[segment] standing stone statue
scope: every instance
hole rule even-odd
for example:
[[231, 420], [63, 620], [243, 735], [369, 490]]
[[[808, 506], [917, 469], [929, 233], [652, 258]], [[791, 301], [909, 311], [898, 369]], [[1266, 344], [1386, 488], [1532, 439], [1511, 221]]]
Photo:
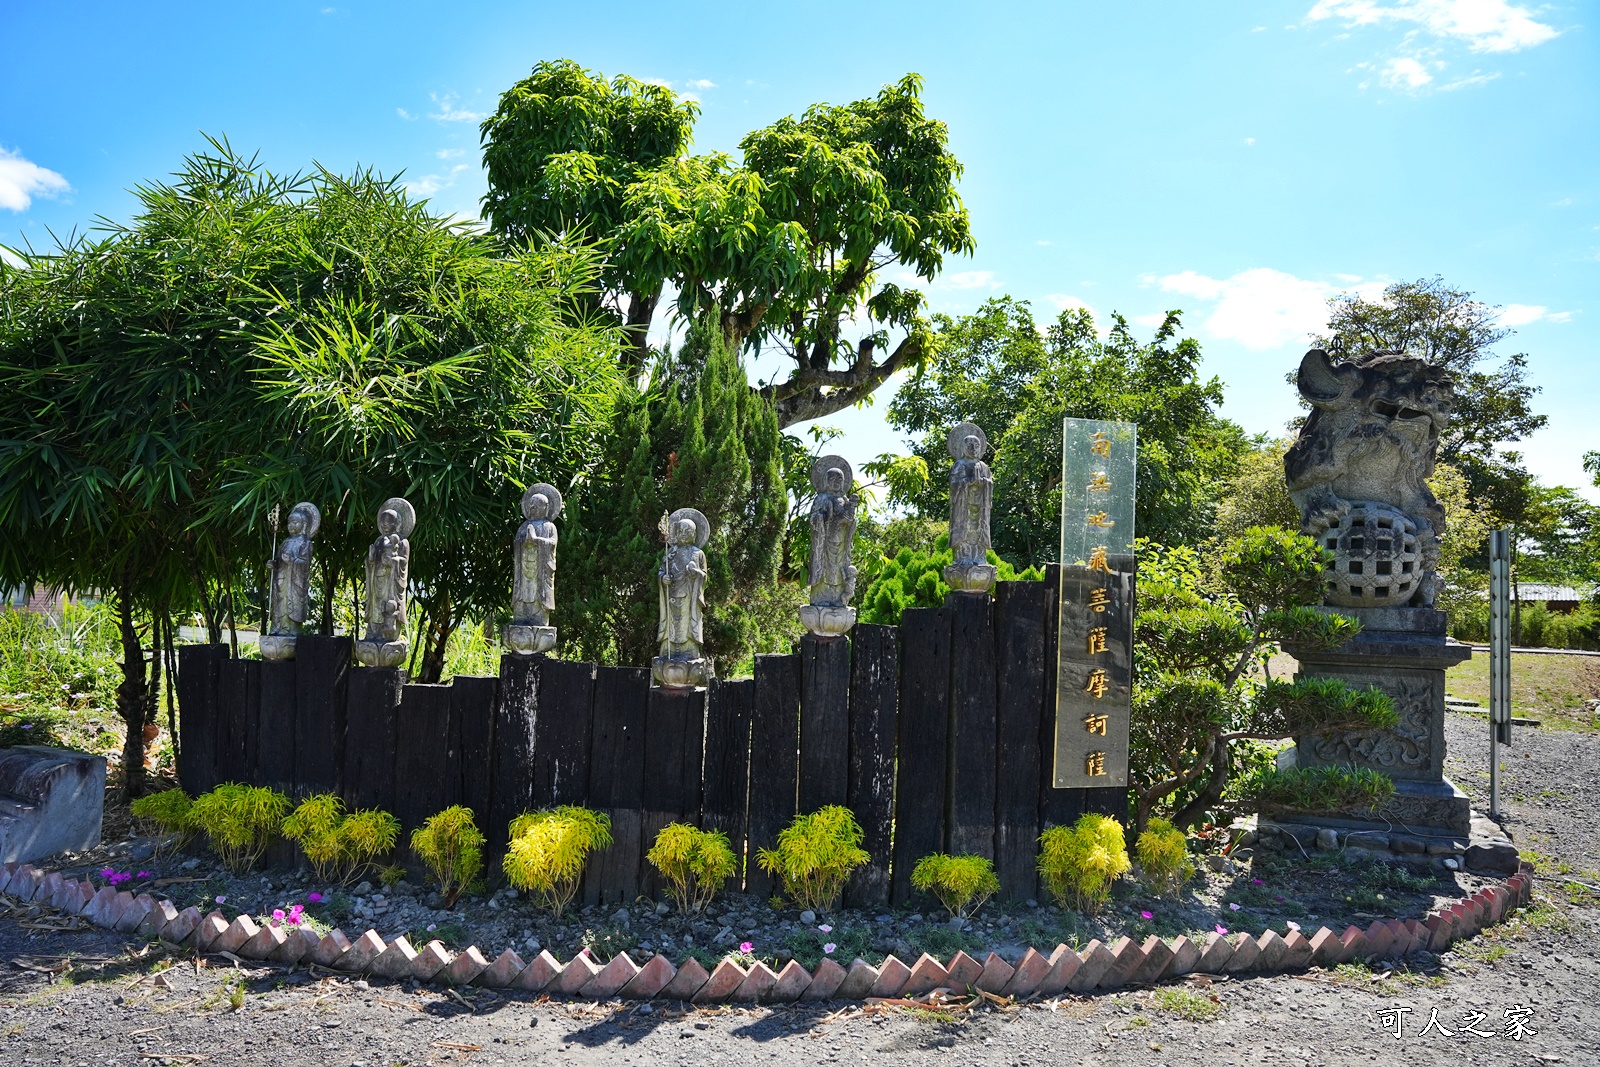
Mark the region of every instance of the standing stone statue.
[[857, 613], [849, 604], [855, 593], [857, 569], [851, 562], [853, 542], [857, 526], [856, 500], [848, 494], [853, 484], [853, 472], [849, 463], [841, 457], [829, 454], [816, 460], [810, 469], [815, 495], [810, 514], [809, 604], [799, 608], [800, 618], [809, 632], [822, 637], [839, 636], [849, 631], [856, 621]]
[[278, 546], [272, 563], [269, 608], [269, 632], [260, 638], [261, 656], [268, 661], [294, 659], [297, 637], [307, 617], [309, 604], [309, 575], [312, 556], [312, 541], [320, 528], [321, 518], [319, 508], [308, 502], [300, 502], [290, 511], [286, 523], [286, 537]]
[[366, 636], [355, 645], [357, 659], [368, 666], [395, 667], [405, 662], [408, 646], [405, 636], [410, 545], [407, 539], [416, 522], [414, 507], [403, 498], [393, 497], [382, 503], [377, 518], [379, 536], [370, 546], [366, 560]]
[[707, 564], [703, 548], [709, 537], [709, 522], [702, 513], [692, 508], [681, 508], [662, 519], [661, 529], [666, 545], [658, 575], [658, 632], [659, 654], [652, 662], [653, 675], [660, 686], [677, 688], [707, 685], [712, 675], [712, 664], [703, 655], [703, 634]]
[[561, 515], [562, 497], [558, 490], [545, 482], [528, 487], [521, 501], [521, 509], [525, 519], [514, 540], [514, 583], [512, 601], [512, 622], [505, 630], [505, 646], [520, 654], [533, 654], [547, 651], [555, 646], [558, 631], [548, 622], [555, 606], [554, 588], [558, 534], [553, 520]]
[[950, 476], [951, 519], [949, 540], [954, 562], [944, 569], [945, 581], [953, 591], [987, 593], [993, 589], [998, 569], [986, 561], [990, 545], [990, 520], [993, 496], [993, 477], [990, 468], [981, 460], [988, 450], [988, 443], [983, 430], [974, 423], [964, 422], [951, 429], [946, 446], [955, 461]]

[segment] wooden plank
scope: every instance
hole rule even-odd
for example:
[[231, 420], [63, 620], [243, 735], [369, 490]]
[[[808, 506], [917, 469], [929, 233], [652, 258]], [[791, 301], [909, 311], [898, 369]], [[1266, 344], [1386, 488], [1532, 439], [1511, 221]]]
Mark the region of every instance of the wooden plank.
[[404, 677], [400, 668], [354, 667], [349, 671], [346, 704], [346, 740], [341, 789], [346, 806], [351, 809], [380, 808], [393, 811], [397, 714]]
[[[1053, 765], [1055, 748], [1057, 671], [1053, 666], [1046, 670], [1045, 691], [1041, 709], [1040, 736], [1040, 831], [1055, 825], [1072, 825], [1084, 810], [1084, 791], [1073, 789], [1057, 789], [1053, 787]], [[1045, 630], [1047, 663], [1055, 665], [1058, 657], [1061, 567], [1053, 563], [1046, 566], [1045, 584], [1047, 588], [1048, 614]]]
[[891, 900], [898, 906], [912, 897], [910, 874], [919, 858], [946, 849], [947, 747], [949, 732], [950, 663], [952, 628], [949, 609], [914, 608], [904, 611], [901, 623], [900, 707], [895, 830], [891, 879]]
[[401, 823], [402, 830], [395, 850], [396, 861], [416, 876], [424, 876], [427, 868], [409, 849], [410, 833], [446, 806], [452, 688], [448, 685], [407, 684], [403, 686], [396, 716], [396, 733], [394, 805], [391, 811]]
[[947, 832], [948, 850], [953, 854], [970, 854], [992, 859], [994, 854], [996, 783], [996, 679], [993, 601], [989, 594], [951, 593], [946, 601], [952, 616], [950, 731], [948, 746], [950, 794], [946, 805], [950, 820]]
[[858, 624], [852, 631], [852, 667], [849, 708], [849, 775], [846, 803], [864, 827], [865, 835], [863, 846], [872, 859], [853, 874], [845, 889], [845, 902], [850, 907], [881, 908], [887, 904], [891, 858], [895, 754], [899, 696], [900, 630], [889, 625]]
[[847, 801], [849, 760], [849, 694], [851, 651], [849, 639], [844, 637], [821, 638], [807, 632], [800, 641], [801, 691], [798, 801], [799, 812], [810, 813], [826, 805], [843, 805]]
[[294, 787], [296, 797], [337, 791], [343, 753], [347, 686], [351, 664], [352, 640], [348, 637], [304, 635], [296, 642], [296, 695]]
[[701, 828], [725, 833], [739, 865], [725, 889], [736, 893], [743, 885], [750, 750], [750, 731], [756, 688], [753, 678], [728, 681], [717, 679], [711, 683], [707, 698], [706, 730]]
[[547, 659], [541, 669], [538, 712], [534, 725], [532, 780], [533, 803], [537, 808], [568, 804], [582, 805], [586, 802], [589, 775], [590, 737], [596, 664]]
[[[698, 825], [700, 817], [706, 689], [672, 689], [659, 687], [650, 689], [645, 734], [645, 773], [641, 803], [640, 844], [645, 852], [653, 846], [657, 832], [670, 823]], [[660, 897], [663, 883], [654, 868], [641, 858], [641, 879], [645, 895]]]
[[209, 791], [218, 783], [219, 734], [221, 727], [220, 685], [223, 667], [228, 658], [228, 647], [224, 645], [182, 645], [177, 648], [178, 664], [176, 691], [178, 703], [179, 754], [177, 768], [180, 785], [192, 796]]
[[757, 655], [754, 660], [755, 702], [753, 709], [748, 812], [749, 863], [746, 876], [747, 892], [763, 900], [774, 892], [771, 878], [756, 862], [757, 849], [774, 847], [778, 832], [791, 822], [797, 811], [800, 675], [801, 658], [797, 655]]
[[260, 785], [286, 793], [292, 793], [295, 764], [296, 700], [296, 669], [293, 661], [263, 661], [261, 669], [261, 695], [257, 736], [258, 740], [257, 781]]
[[1045, 582], [1014, 581], [997, 584], [995, 647], [997, 678], [996, 816], [995, 866], [1001, 885], [1001, 899], [1014, 902], [1037, 898], [1037, 838], [1039, 834], [1039, 792], [1044, 756], [1040, 748], [1047, 672], [1053, 662], [1047, 652], [1050, 588]]
[[643, 847], [641, 843], [641, 805], [645, 766], [645, 742], [651, 674], [647, 668], [599, 667], [596, 672], [591, 739], [589, 805], [611, 816], [614, 846], [591, 856], [585, 873], [584, 900], [590, 904], [611, 904], [631, 901], [638, 895]]
[[261, 660], [229, 660], [223, 664], [219, 687], [220, 714], [217, 741], [217, 782], [253, 782], [259, 713]]
[[502, 655], [494, 727], [494, 742], [491, 761], [492, 789], [487, 822], [482, 828], [487, 838], [485, 855], [491, 881], [500, 878], [499, 860], [505, 851], [510, 821], [520, 814], [534, 809], [532, 770], [534, 737], [539, 705], [541, 672], [547, 656]]
[[492, 747], [493, 730], [499, 683], [498, 677], [457, 676], [451, 683], [451, 749], [446, 793], [447, 805], [460, 804], [470, 809], [480, 830], [484, 829], [490, 812]]

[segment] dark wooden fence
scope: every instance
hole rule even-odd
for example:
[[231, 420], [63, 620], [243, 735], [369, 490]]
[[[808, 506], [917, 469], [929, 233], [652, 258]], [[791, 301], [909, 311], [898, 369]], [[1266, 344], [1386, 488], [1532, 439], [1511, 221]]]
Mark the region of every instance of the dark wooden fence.
[[1001, 582], [995, 597], [958, 595], [944, 608], [907, 610], [899, 627], [860, 624], [846, 640], [803, 639], [797, 654], [757, 656], [753, 678], [717, 682], [697, 692], [652, 688], [648, 670], [507, 655], [498, 678], [458, 677], [447, 685], [406, 684], [398, 669], [352, 667], [349, 638], [303, 636], [293, 662], [231, 660], [224, 645], [180, 648], [180, 779], [191, 795], [228, 780], [270, 785], [294, 796], [337, 791], [349, 806], [393, 811], [408, 833], [430, 815], [454, 803], [473, 808], [498, 860], [510, 820], [523, 811], [559, 804], [582, 804], [611, 814], [615, 844], [590, 859], [583, 895], [592, 904], [628, 900], [658, 888], [654, 870], [642, 859], [660, 828], [677, 820], [724, 831], [737, 852], [748, 856], [743, 888], [767, 896], [773, 885], [754, 858], [797, 813], [841, 803], [857, 814], [872, 860], [847, 886], [846, 903], [867, 907], [909, 901], [911, 870], [920, 857], [936, 851], [976, 853], [994, 859], [1005, 899], [1037, 898], [1036, 841], [1044, 825], [1069, 823], [1086, 810], [1122, 815], [1125, 789], [1058, 790], [1051, 787], [1055, 692], [1056, 574], [1042, 582]]

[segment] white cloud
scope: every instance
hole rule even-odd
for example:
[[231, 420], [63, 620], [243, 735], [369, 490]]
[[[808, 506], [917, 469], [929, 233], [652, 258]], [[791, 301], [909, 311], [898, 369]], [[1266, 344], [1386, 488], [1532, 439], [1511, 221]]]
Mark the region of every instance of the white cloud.
[[1035, 242], [1037, 246], [1046, 247], [1051, 246], [1053, 242], [1046, 239], [1040, 239]]
[[1098, 321], [1099, 317], [1092, 305], [1075, 296], [1065, 294], [1053, 293], [1045, 295], [1045, 299], [1059, 311], [1082, 309], [1087, 310], [1092, 317]]
[[695, 79], [687, 82], [686, 84], [689, 88], [699, 90], [709, 90], [717, 87], [715, 83], [708, 79]]
[[62, 175], [29, 161], [18, 152], [13, 152], [0, 147], [0, 206], [15, 212], [25, 211], [30, 207], [33, 196], [51, 198], [70, 189], [70, 185]]
[[1392, 89], [1419, 89], [1434, 79], [1419, 60], [1408, 56], [1390, 59], [1380, 74], [1380, 82], [1385, 86]]
[[975, 270], [941, 275], [936, 283], [941, 288], [961, 290], [982, 289], [996, 289], [1000, 287], [993, 271], [985, 270]]
[[435, 152], [436, 157], [442, 160], [461, 157], [465, 154], [465, 149], [459, 148], [445, 148]]
[[1130, 320], [1135, 324], [1152, 330], [1160, 327], [1166, 319], [1166, 313], [1153, 313], [1153, 314], [1133, 316]]
[[414, 121], [417, 117], [408, 112], [408, 110], [402, 107], [397, 107], [396, 110], [397, 115], [402, 119], [408, 121]]
[[1510, 304], [1503, 308], [1497, 320], [1499, 325], [1510, 327], [1524, 326], [1541, 321], [1556, 323], [1566, 323], [1571, 321], [1576, 313], [1572, 311], [1550, 312], [1546, 306], [1538, 305]]
[[1391, 23], [1413, 26], [1436, 37], [1463, 42], [1475, 53], [1513, 52], [1536, 46], [1556, 37], [1559, 31], [1535, 18], [1532, 9], [1504, 0], [1397, 0], [1388, 4], [1377, 0], [1318, 0], [1306, 16], [1310, 22], [1336, 18], [1348, 25], [1364, 26]]
[[1572, 311], [1564, 311], [1562, 312], [1553, 312], [1546, 316], [1547, 321], [1555, 323], [1566, 323], [1571, 322], [1576, 312]]
[[1246, 146], [1252, 146], [1256, 143], [1256, 139], [1253, 137], [1247, 137], [1243, 139]]
[[430, 93], [430, 97], [440, 110], [429, 115], [433, 120], [447, 122], [480, 122], [486, 117], [485, 113], [476, 112], [457, 106], [455, 93], [447, 93], [442, 96]]
[[412, 196], [423, 198], [430, 197], [449, 184], [448, 179], [440, 175], [430, 174], [404, 182], [404, 187]]
[[1301, 278], [1269, 268], [1253, 268], [1224, 279], [1214, 279], [1191, 270], [1160, 278], [1161, 289], [1217, 304], [1203, 326], [1211, 334], [1219, 338], [1234, 340], [1253, 350], [1275, 349], [1326, 327], [1328, 298], [1342, 291], [1355, 291], [1370, 299], [1382, 294], [1383, 280], [1338, 284]]
[[1437, 87], [1439, 91], [1450, 91], [1484, 84], [1502, 77], [1501, 72], [1484, 73], [1480, 72], [1475, 72], [1471, 75], [1453, 80]]
[[24, 265], [25, 261], [22, 257], [13, 252], [0, 244], [0, 262], [13, 267], [20, 267]]
[[1560, 208], [1570, 207], [1573, 203], [1573, 198], [1569, 197], [1566, 197], [1552, 202], [1550, 206]]

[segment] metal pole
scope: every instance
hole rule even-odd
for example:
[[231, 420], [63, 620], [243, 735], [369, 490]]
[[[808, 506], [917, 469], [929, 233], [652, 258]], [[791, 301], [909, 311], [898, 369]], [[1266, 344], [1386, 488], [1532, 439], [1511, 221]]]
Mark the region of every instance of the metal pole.
[[1490, 818], [1499, 819], [1499, 745], [1510, 741], [1511, 702], [1510, 679], [1511, 618], [1510, 589], [1510, 537], [1508, 528], [1490, 532], [1490, 718], [1491, 726], [1490, 749]]

